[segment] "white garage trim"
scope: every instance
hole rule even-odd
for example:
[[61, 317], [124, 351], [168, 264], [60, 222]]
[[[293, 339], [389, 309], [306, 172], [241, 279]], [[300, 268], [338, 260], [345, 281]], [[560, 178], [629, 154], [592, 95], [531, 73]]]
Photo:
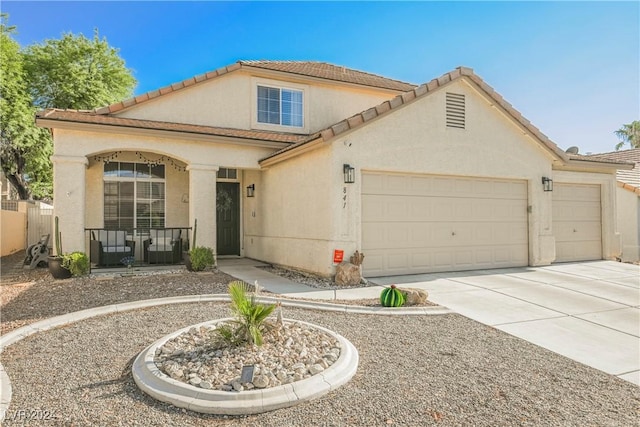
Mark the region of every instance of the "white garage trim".
[[556, 262], [584, 261], [589, 260], [598, 260], [603, 258], [602, 243], [601, 186], [596, 184], [579, 184], [555, 183], [553, 193], [553, 227], [556, 243]]
[[522, 266], [528, 265], [528, 238], [527, 181], [427, 175], [416, 175], [362, 172], [362, 249], [368, 258], [363, 266], [365, 276], [375, 276]]

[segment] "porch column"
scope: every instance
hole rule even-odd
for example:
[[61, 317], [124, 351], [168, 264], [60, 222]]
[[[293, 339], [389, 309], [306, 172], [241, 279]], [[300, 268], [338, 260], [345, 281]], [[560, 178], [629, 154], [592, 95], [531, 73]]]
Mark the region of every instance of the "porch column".
[[191, 164], [186, 167], [189, 172], [189, 226], [193, 227], [195, 221], [197, 218], [197, 246], [209, 247], [213, 249], [215, 254], [217, 250], [216, 245], [216, 183], [218, 166], [202, 164]]
[[[53, 165], [53, 179], [54, 217], [59, 216], [59, 230], [61, 234], [62, 248], [63, 252], [81, 251], [86, 252], [84, 231], [85, 225], [85, 175], [88, 162], [87, 158], [83, 156], [69, 156], [55, 155], [51, 157]], [[57, 236], [52, 235], [51, 239], [54, 249]], [[55, 228], [51, 228], [55, 235]]]

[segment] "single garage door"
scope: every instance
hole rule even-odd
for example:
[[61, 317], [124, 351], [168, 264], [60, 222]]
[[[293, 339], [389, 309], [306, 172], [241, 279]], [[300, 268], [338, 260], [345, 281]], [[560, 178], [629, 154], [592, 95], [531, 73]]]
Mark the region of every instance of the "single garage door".
[[523, 181], [437, 176], [364, 173], [362, 188], [362, 249], [366, 257], [363, 264], [364, 274], [370, 277], [388, 275], [524, 266], [528, 265], [527, 182]]
[[601, 212], [600, 185], [564, 184], [554, 182], [553, 197], [553, 230], [556, 241], [556, 262], [562, 262], [592, 260], [602, 259]]

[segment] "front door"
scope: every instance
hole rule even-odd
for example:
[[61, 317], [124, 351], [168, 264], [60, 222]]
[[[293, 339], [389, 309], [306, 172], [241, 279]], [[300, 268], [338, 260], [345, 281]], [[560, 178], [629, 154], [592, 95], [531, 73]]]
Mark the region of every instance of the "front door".
[[240, 255], [240, 233], [239, 226], [240, 222], [239, 189], [239, 183], [217, 182], [217, 189], [216, 207], [217, 215], [217, 255]]

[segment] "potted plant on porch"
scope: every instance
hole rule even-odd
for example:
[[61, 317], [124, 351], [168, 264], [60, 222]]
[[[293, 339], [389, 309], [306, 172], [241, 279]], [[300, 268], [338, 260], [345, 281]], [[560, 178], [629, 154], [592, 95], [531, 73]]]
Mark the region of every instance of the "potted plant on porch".
[[207, 247], [199, 247], [196, 245], [197, 223], [197, 218], [194, 222], [193, 235], [193, 243], [192, 248], [189, 252], [185, 252], [184, 257], [186, 268], [190, 271], [201, 271], [208, 267], [215, 265], [215, 256], [212, 249]]
[[79, 276], [87, 274], [89, 270], [89, 259], [85, 253], [77, 251], [67, 254], [63, 253], [61, 241], [61, 233], [59, 230], [59, 220], [57, 216], [55, 218], [55, 241], [56, 254], [48, 257], [48, 270], [55, 279], [67, 279], [73, 276]]

